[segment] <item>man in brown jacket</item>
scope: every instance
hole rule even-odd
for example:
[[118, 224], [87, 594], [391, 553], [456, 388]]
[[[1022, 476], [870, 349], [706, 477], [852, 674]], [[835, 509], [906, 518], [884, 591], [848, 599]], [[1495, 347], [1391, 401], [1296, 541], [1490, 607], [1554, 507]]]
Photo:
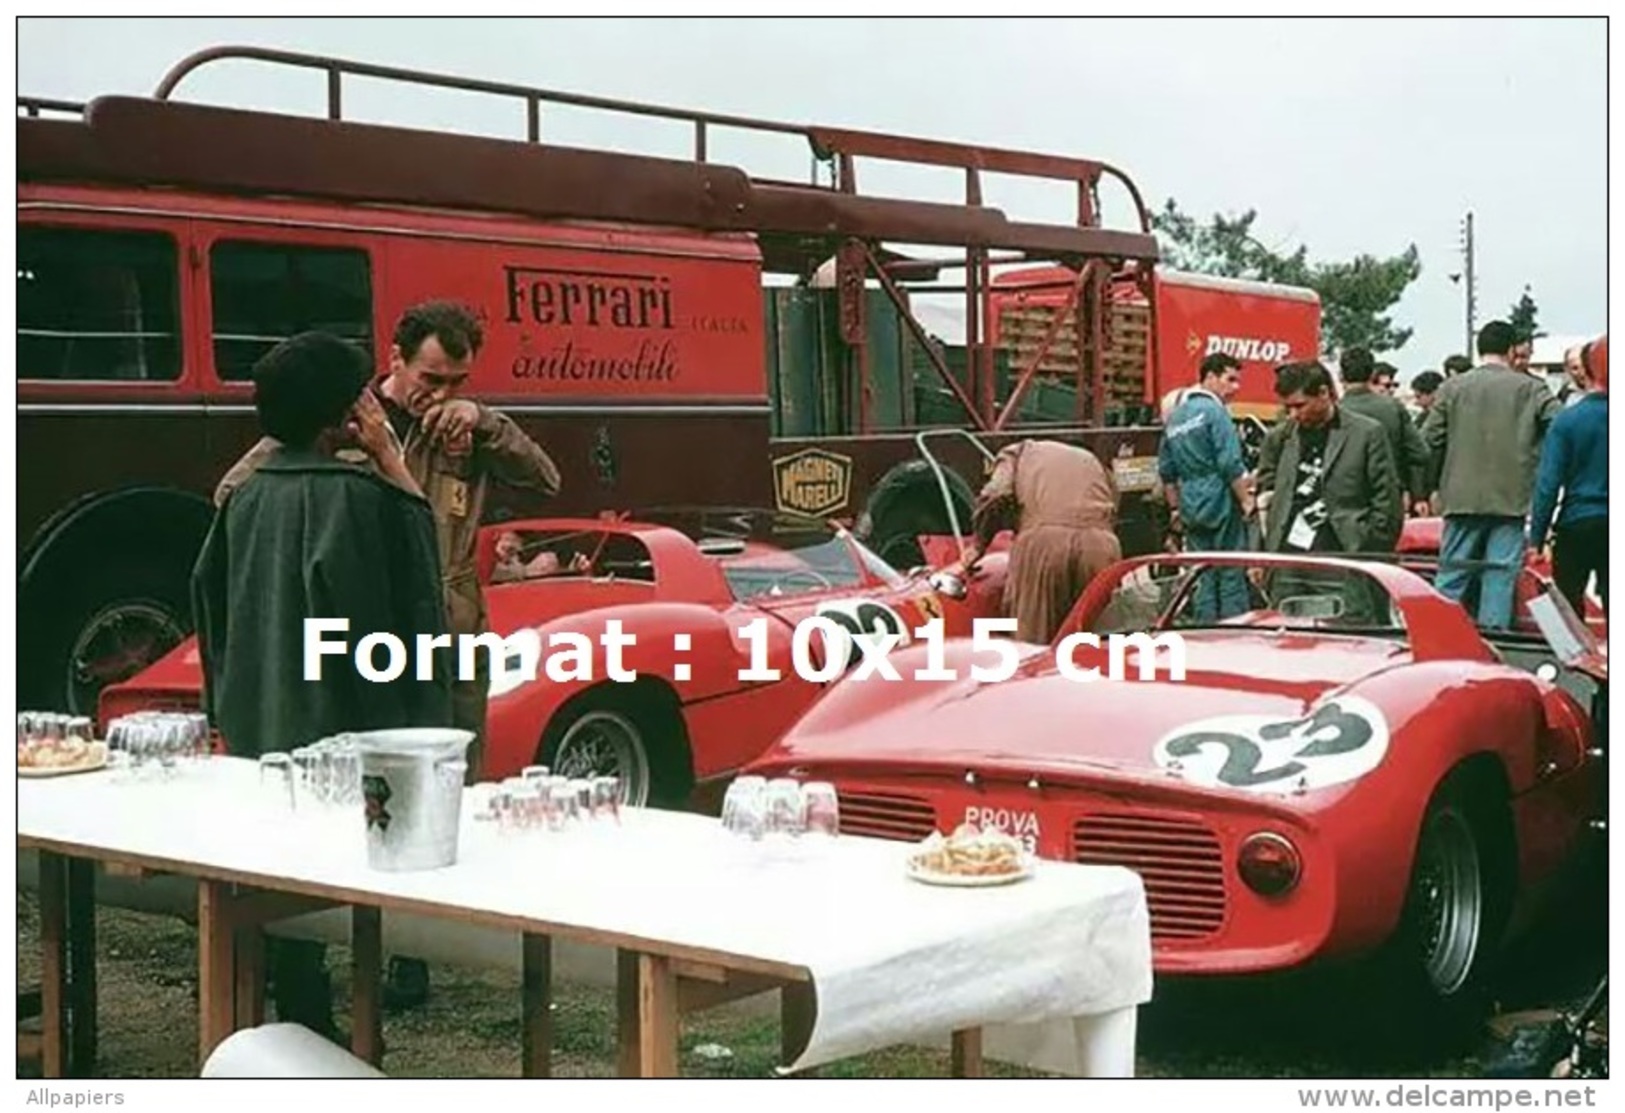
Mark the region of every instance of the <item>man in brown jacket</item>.
[[1049, 644], [1075, 602], [1095, 574], [1122, 557], [1115, 529], [1117, 494], [1110, 474], [1096, 457], [1084, 448], [1052, 441], [1032, 440], [1008, 445], [997, 454], [973, 512], [975, 536], [963, 564], [972, 571], [1000, 528], [1015, 528], [1005, 600], [1006, 610], [1016, 618], [1018, 641]]
[[[464, 306], [435, 300], [410, 307], [396, 323], [388, 375], [370, 388], [398, 442], [406, 471], [377, 469], [393, 482], [426, 497], [434, 511], [448, 623], [452, 636], [485, 633], [488, 617], [477, 573], [475, 548], [483, 509], [493, 482], [554, 496], [560, 488], [560, 473], [551, 458], [507, 416], [474, 400], [460, 397], [484, 338], [479, 320]], [[476, 734], [467, 751], [469, 781], [478, 780], [483, 749], [490, 666], [489, 654], [477, 653], [474, 679], [453, 681], [454, 726]], [[277, 449], [276, 442], [267, 438], [256, 444], [223, 478], [214, 496], [217, 506]], [[355, 462], [370, 463], [373, 457], [362, 455]]]

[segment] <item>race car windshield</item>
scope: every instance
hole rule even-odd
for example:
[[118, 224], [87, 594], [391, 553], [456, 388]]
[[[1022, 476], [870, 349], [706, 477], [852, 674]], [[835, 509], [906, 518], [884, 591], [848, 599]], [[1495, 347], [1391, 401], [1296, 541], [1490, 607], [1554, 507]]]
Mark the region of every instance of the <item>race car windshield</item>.
[[1253, 628], [1277, 630], [1298, 630], [1386, 637], [1403, 636], [1406, 631], [1403, 617], [1384, 585], [1356, 569], [1333, 567], [1282, 568], [1265, 565], [1206, 565], [1185, 561], [1164, 565], [1150, 564], [1134, 569], [1117, 584], [1111, 599], [1091, 626], [1096, 635], [1141, 631]]
[[741, 602], [762, 597], [792, 596], [862, 586], [871, 578], [894, 587], [905, 579], [892, 567], [845, 532], [837, 530], [823, 520], [792, 513], [758, 509], [664, 508], [636, 513], [638, 520], [667, 526], [688, 535], [705, 554], [718, 562], [733, 596]]

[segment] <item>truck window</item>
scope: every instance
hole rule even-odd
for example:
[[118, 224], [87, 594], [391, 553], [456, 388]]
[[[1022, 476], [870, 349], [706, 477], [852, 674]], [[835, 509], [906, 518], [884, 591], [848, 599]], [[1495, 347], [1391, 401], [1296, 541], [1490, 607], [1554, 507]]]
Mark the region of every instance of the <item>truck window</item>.
[[356, 344], [372, 355], [372, 306], [369, 257], [364, 250], [258, 242], [221, 240], [210, 251], [213, 349], [216, 373], [223, 382], [248, 380], [255, 362], [279, 342], [304, 331], [323, 330]]
[[176, 240], [158, 232], [21, 225], [18, 230], [18, 379], [40, 381], [174, 381], [181, 370]]

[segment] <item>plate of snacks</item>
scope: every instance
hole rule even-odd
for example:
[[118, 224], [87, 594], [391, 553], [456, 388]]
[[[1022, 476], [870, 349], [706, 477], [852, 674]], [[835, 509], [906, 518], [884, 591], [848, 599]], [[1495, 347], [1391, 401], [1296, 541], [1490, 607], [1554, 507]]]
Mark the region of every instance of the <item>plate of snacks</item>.
[[88, 742], [77, 738], [34, 739], [18, 743], [18, 775], [22, 777], [52, 777], [99, 770], [107, 765], [107, 746], [100, 742]]
[[997, 830], [982, 830], [971, 824], [962, 824], [947, 838], [935, 832], [916, 847], [907, 859], [906, 872], [911, 879], [926, 884], [954, 887], [986, 887], [1010, 884], [1032, 877], [1035, 863], [1019, 841]]

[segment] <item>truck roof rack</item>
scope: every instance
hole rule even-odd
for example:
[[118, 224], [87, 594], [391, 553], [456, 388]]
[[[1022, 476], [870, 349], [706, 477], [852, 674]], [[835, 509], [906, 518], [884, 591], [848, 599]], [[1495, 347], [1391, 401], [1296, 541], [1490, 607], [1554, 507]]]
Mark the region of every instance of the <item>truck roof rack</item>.
[[[848, 239], [960, 247], [985, 262], [989, 249], [1080, 267], [1090, 259], [1152, 263], [1159, 255], [1139, 189], [1122, 171], [1098, 161], [884, 134], [723, 115], [249, 46], [221, 46], [184, 58], [162, 78], [152, 98], [102, 97], [85, 104], [19, 97], [18, 164], [20, 180], [109, 180], [241, 192], [311, 196], [361, 203], [404, 204], [514, 213], [545, 219], [604, 220], [755, 233], [770, 269], [806, 275]], [[348, 75], [517, 98], [527, 105], [527, 135], [512, 141], [343, 120], [343, 79]], [[327, 77], [327, 119], [190, 104], [172, 99], [182, 80], [203, 66], [231, 58], [322, 71]], [[693, 158], [681, 160], [543, 145], [543, 110], [546, 105], [582, 107], [690, 123], [694, 131]], [[716, 127], [802, 137], [816, 160], [833, 166], [833, 184], [792, 183], [748, 176], [742, 169], [708, 162], [708, 139]], [[1076, 224], [1018, 222], [981, 202], [984, 172], [1073, 182], [1077, 188]], [[859, 157], [964, 170], [963, 204], [910, 201], [859, 193], [855, 162]], [[1102, 228], [1097, 190], [1103, 176], [1125, 186], [1139, 215], [1139, 229]], [[79, 113], [78, 121], [40, 118], [43, 110]]]

